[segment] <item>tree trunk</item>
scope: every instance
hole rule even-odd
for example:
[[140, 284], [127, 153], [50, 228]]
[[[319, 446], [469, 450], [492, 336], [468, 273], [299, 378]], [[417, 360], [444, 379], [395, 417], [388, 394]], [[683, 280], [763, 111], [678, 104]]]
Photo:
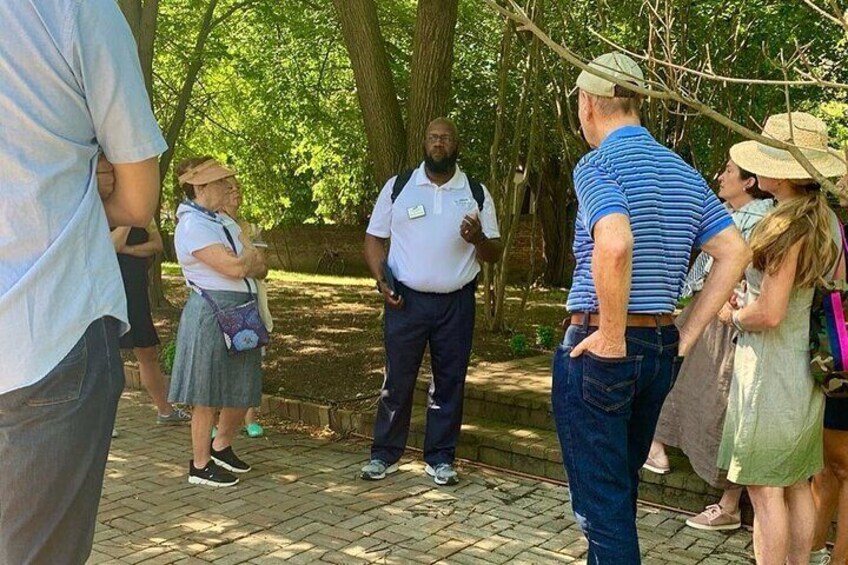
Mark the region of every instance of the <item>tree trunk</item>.
[[138, 42], [139, 30], [141, 24], [142, 4], [142, 0], [118, 0], [119, 7], [123, 13], [136, 40]]
[[[153, 86], [152, 81], [153, 73], [154, 49], [159, 9], [159, 0], [145, 0], [140, 16], [138, 32], [136, 36], [140, 63], [146, 88], [152, 105], [153, 97]], [[151, 307], [156, 308], [171, 306], [165, 295], [162, 280], [162, 266], [163, 254], [157, 254], [149, 271], [149, 277], [148, 294]], [[157, 228], [161, 228], [161, 196], [160, 198], [154, 218]], [[160, 176], [160, 187], [163, 180]]]
[[563, 170], [561, 159], [550, 157], [543, 162], [541, 184], [539, 188], [537, 211], [542, 228], [543, 242], [543, 255], [545, 259], [545, 268], [543, 276], [544, 283], [549, 286], [564, 287], [570, 286], [574, 263], [572, 250], [574, 223], [577, 206], [569, 171]]
[[[152, 73], [154, 53], [154, 45], [158, 15], [158, 0], [146, 0], [142, 4], [142, 0], [119, 0], [119, 5], [131, 29], [137, 44], [139, 60], [146, 88], [151, 105], [153, 100]], [[161, 267], [162, 255], [158, 254], [154, 259], [149, 271], [148, 295], [151, 307], [156, 308], [169, 305], [164, 293], [161, 276]], [[154, 217], [158, 227], [160, 223], [161, 199]]]
[[406, 155], [406, 136], [400, 108], [379, 23], [375, 0], [333, 0], [341, 25], [342, 31], [353, 69], [359, 102], [363, 114], [364, 126], [370, 158], [374, 166], [374, 180], [380, 186], [389, 178], [398, 173], [402, 166]]
[[446, 115], [451, 91], [451, 75], [453, 63], [453, 48], [458, 9], [458, 0], [419, 0], [413, 46], [408, 107], [406, 165], [411, 167], [418, 164], [422, 157], [422, 146], [427, 124], [434, 119]]
[[154, 56], [154, 46], [158, 21], [159, 7], [159, 0], [145, 0], [140, 18], [139, 33], [136, 35], [138, 46], [139, 57], [146, 88], [152, 103], [153, 95], [152, 75]]
[[165, 136], [168, 148], [162, 156], [159, 163], [160, 177], [164, 181], [175, 152], [175, 147], [185, 121], [188, 107], [191, 100], [192, 92], [203, 64], [205, 46], [213, 27], [213, 16], [219, 0], [210, 0], [204, 14], [183, 84], [177, 101], [177, 105]]
[[152, 88], [152, 72], [154, 53], [154, 44], [158, 19], [159, 0], [118, 0], [119, 5], [130, 27], [137, 44], [139, 58], [147, 92], [152, 104], [153, 93]]

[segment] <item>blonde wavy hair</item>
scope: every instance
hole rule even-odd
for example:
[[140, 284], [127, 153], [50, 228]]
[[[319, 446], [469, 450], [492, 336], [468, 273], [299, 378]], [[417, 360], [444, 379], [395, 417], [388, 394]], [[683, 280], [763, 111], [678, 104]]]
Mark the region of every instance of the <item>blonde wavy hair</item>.
[[817, 184], [804, 183], [796, 185], [805, 189], [806, 194], [781, 203], [757, 225], [752, 234], [750, 243], [753, 254], [753, 267], [767, 274], [773, 274], [778, 271], [792, 246], [799, 241], [803, 241], [799, 256], [794, 283], [795, 287], [804, 288], [823, 283], [834, 267], [839, 257], [839, 247], [833, 240], [831, 223], [834, 214], [828, 205], [825, 195]]

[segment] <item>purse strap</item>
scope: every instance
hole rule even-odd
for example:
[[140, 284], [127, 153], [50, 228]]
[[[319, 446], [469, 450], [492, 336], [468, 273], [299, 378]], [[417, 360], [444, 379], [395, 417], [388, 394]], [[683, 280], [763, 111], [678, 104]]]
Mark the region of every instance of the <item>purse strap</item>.
[[189, 285], [190, 285], [197, 289], [202, 298], [203, 298], [209, 303], [213, 310], [216, 314], [221, 311], [221, 310], [217, 303], [210, 297], [206, 291], [192, 281], [188, 279], [186, 279]]
[[[222, 310], [206, 291], [189, 279], [186, 279], [187, 283], [198, 290], [199, 294], [207, 301], [216, 313]], [[225, 225], [222, 225], [225, 235], [235, 254], [238, 256], [238, 252], [231, 234]], [[246, 277], [243, 280], [247, 287], [251, 300], [255, 300], [255, 296]]]
[[[233, 238], [226, 226], [222, 224], [226, 237], [234, 252], [236, 256], [238, 256], [238, 252]], [[244, 281], [246, 285], [251, 298], [254, 299], [254, 293], [251, 288], [248, 279], [244, 277]]]

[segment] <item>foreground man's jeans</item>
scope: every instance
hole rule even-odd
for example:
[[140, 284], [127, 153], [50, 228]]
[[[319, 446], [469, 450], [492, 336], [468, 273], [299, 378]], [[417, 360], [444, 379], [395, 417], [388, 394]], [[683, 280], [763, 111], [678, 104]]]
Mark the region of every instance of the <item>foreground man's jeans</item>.
[[557, 350], [553, 364], [552, 400], [554, 416], [569, 484], [573, 512], [589, 543], [587, 563], [591, 565], [628, 565], [641, 563], [635, 520], [639, 471], [647, 458], [662, 405], [677, 376], [680, 359], [676, 357], [679, 334], [674, 326], [626, 329], [627, 356], [623, 358], [603, 359], [587, 353], [575, 359], [569, 357], [571, 350], [596, 329], [572, 325], [567, 330], [563, 344]]
[[0, 563], [7, 565], [35, 564], [66, 565], [84, 564], [90, 553], [105, 468], [118, 401], [124, 385], [124, 375], [118, 347], [118, 322], [112, 318], [103, 318], [92, 323], [68, 355], [41, 382], [0, 396]]

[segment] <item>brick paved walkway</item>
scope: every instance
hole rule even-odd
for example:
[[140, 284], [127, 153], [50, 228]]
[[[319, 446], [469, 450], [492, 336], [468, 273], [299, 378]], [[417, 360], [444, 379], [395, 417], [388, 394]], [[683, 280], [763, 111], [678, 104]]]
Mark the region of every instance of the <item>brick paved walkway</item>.
[[[296, 433], [270, 432], [265, 439], [237, 441], [237, 450], [254, 468], [237, 487], [218, 490], [188, 485], [185, 478], [189, 447], [188, 427], [156, 427], [153, 409], [142, 403], [142, 393], [125, 393], [118, 414], [119, 438], [113, 441], [91, 563], [218, 563], [222, 564], [327, 563], [582, 563], [586, 545], [568, 507], [566, 488], [476, 468], [463, 468], [462, 481], [458, 487], [439, 489], [424, 474], [420, 460], [407, 458], [399, 473], [382, 482], [366, 483], [355, 478], [367, 454], [367, 444], [357, 440], [333, 441]], [[646, 564], [708, 564], [749, 563], [752, 555], [750, 534], [744, 531], [729, 535], [694, 531], [684, 526], [684, 515], [642, 506], [639, 512], [639, 528]]]

